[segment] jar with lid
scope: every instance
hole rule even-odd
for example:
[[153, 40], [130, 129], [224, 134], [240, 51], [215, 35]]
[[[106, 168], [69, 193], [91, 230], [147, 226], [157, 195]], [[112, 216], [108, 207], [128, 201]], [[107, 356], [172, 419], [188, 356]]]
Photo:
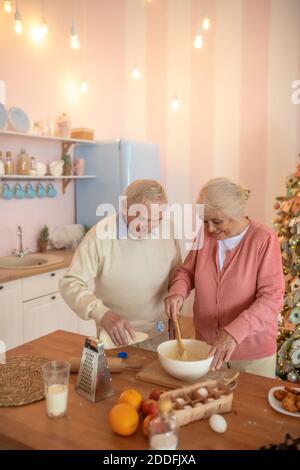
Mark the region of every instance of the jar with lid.
[[5, 174], [8, 175], [13, 175], [13, 167], [12, 154], [9, 150], [7, 153], [6, 151], [6, 158], [4, 164], [5, 170]]
[[29, 175], [30, 173], [30, 161], [29, 157], [26, 153], [25, 149], [21, 149], [21, 152], [18, 159], [17, 168], [17, 174], [20, 175]]
[[31, 157], [30, 160], [30, 169], [29, 173], [32, 177], [33, 176], [37, 175], [37, 166], [35, 157]]
[[0, 150], [0, 175], [4, 175], [5, 173], [5, 163], [3, 159], [2, 153]]
[[176, 422], [176, 418], [173, 413], [173, 405], [172, 401], [168, 398], [161, 397], [158, 403], [159, 414], [149, 422], [149, 441], [151, 450], [176, 450], [178, 446], [178, 427]]

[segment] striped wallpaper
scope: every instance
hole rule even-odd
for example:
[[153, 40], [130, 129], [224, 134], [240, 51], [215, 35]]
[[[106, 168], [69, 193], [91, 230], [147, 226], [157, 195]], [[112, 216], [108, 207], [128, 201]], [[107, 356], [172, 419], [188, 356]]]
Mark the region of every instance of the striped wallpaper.
[[[95, 128], [97, 139], [123, 137], [154, 141], [160, 144], [162, 159], [162, 177], [167, 189], [170, 201], [193, 202], [201, 185], [209, 178], [224, 175], [244, 184], [253, 191], [249, 206], [249, 216], [270, 224], [274, 214], [273, 201], [276, 195], [284, 193], [285, 176], [294, 169], [300, 150], [300, 105], [291, 104], [292, 81], [300, 78], [300, 0], [92, 0], [64, 1], [54, 0], [46, 3], [46, 14], [50, 32], [47, 44], [42, 48], [35, 47], [26, 36], [20, 38], [11, 31], [11, 26], [4, 14], [0, 12], [0, 79], [5, 79], [7, 86], [8, 104], [22, 106], [35, 119], [57, 115], [63, 111], [70, 112], [74, 126], [89, 126]], [[75, 4], [82, 49], [76, 52], [69, 49], [68, 40], [73, 4]], [[205, 14], [211, 18], [211, 30], [204, 34], [204, 45], [202, 50], [193, 49], [193, 38]], [[19, 3], [26, 23], [39, 16], [38, 1], [29, 0]], [[85, 95], [66, 92], [69, 82], [77, 83], [84, 74], [89, 82], [89, 93]], [[61, 197], [52, 202], [50, 210], [55, 214], [57, 204], [65, 214], [73, 213], [70, 199]], [[171, 111], [170, 102], [175, 92], [181, 104], [177, 112]], [[141, 70], [141, 80], [133, 80], [130, 73], [135, 66]], [[86, 5], [86, 30], [83, 31], [83, 6]], [[6, 207], [0, 200], [0, 212], [5, 214]], [[36, 230], [39, 222], [30, 225], [27, 230]], [[7, 225], [13, 223], [7, 213]]]

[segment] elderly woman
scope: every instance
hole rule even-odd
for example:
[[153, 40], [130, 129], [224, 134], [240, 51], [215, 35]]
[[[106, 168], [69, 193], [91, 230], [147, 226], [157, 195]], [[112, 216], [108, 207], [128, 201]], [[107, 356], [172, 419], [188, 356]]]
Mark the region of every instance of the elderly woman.
[[[178, 242], [171, 238], [166, 240], [156, 234], [161, 224], [162, 212], [159, 208], [166, 203], [167, 199], [164, 189], [159, 183], [153, 180], [136, 180], [126, 190], [127, 207], [122, 214], [115, 214], [102, 220], [88, 232], [75, 253], [70, 268], [60, 282], [60, 293], [71, 309], [83, 319], [94, 319], [98, 330], [103, 327], [117, 346], [126, 345], [130, 336], [134, 339], [134, 331], [146, 332], [150, 339], [142, 347], [154, 350], [160, 342], [166, 339], [166, 328], [163, 334], [166, 319], [163, 300], [167, 293], [172, 279], [181, 263], [181, 257]], [[141, 204], [145, 211], [137, 217], [134, 210], [136, 204]], [[88, 282], [94, 278], [95, 283], [95, 292], [89, 291]], [[158, 210], [150, 212], [154, 204]], [[154, 231], [156, 236], [151, 236]]]
[[214, 355], [212, 369], [219, 369], [225, 360], [230, 366], [239, 370], [266, 376], [274, 376], [276, 365], [276, 348], [277, 318], [283, 304], [284, 287], [281, 256], [278, 240], [275, 233], [268, 227], [244, 216], [245, 204], [249, 196], [249, 191], [225, 178], [214, 178], [201, 188], [197, 203], [204, 204], [204, 217], [205, 227], [203, 247], [190, 251], [183, 265], [178, 271], [165, 302], [166, 313], [176, 318], [185, 300], [195, 288], [194, 315], [194, 324], [196, 332], [196, 338], [204, 341], [211, 345], [210, 355]]

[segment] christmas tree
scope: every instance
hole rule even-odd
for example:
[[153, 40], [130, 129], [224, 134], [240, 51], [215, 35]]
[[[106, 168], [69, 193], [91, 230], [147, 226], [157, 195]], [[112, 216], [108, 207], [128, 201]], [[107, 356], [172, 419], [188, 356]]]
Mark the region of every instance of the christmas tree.
[[298, 165], [295, 173], [287, 177], [286, 182], [286, 197], [277, 197], [274, 207], [278, 212], [274, 221], [274, 225], [277, 231], [281, 248], [283, 265], [283, 269], [285, 280], [285, 291], [284, 306], [279, 318], [278, 349], [278, 356], [277, 373], [281, 378], [286, 379], [292, 382], [300, 382], [300, 163]]

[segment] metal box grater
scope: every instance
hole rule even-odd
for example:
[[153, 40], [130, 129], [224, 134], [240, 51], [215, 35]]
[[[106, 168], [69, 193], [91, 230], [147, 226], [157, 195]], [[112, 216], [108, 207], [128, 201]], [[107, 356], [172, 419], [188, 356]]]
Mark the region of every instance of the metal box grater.
[[91, 401], [96, 402], [107, 398], [111, 396], [115, 393], [112, 387], [112, 380], [105, 353], [103, 344], [98, 338], [86, 338], [82, 354], [81, 361], [75, 388], [78, 394]]

